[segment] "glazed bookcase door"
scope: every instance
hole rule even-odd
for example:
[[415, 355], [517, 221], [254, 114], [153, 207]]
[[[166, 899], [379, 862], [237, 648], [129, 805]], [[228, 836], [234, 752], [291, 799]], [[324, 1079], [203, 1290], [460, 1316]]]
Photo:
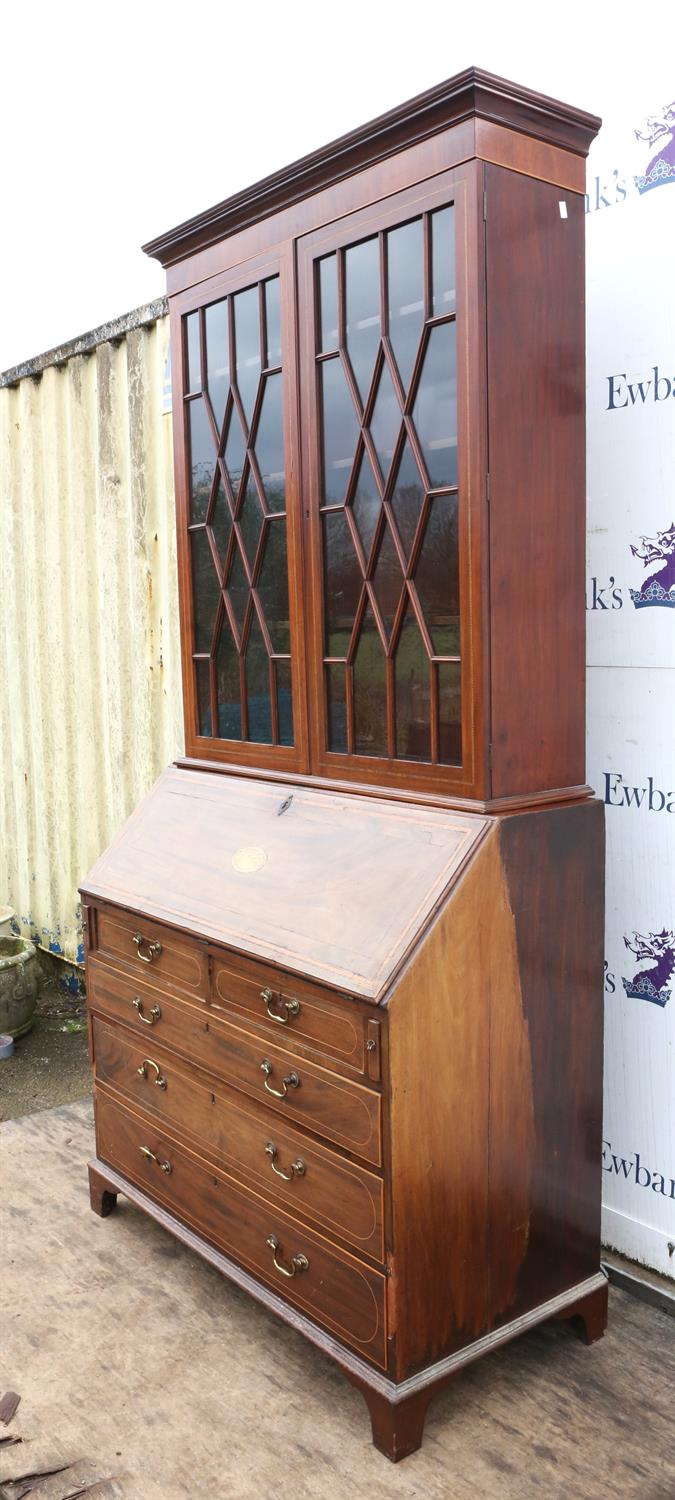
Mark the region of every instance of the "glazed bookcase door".
[[305, 309], [303, 353], [303, 461], [312, 584], [310, 686], [313, 768], [324, 775], [481, 795], [483, 766], [479, 754], [483, 720], [479, 651], [479, 559], [484, 493], [480, 454], [483, 404], [479, 302], [476, 283], [479, 244], [475, 176], [447, 173], [306, 237], [299, 245], [299, 305]]
[[177, 299], [172, 311], [172, 352], [177, 471], [177, 508], [187, 754], [296, 770], [306, 763], [304, 713], [302, 630], [298, 626], [299, 528], [296, 451], [294, 334], [289, 311], [293, 301], [284, 256], [253, 261], [209, 281]]

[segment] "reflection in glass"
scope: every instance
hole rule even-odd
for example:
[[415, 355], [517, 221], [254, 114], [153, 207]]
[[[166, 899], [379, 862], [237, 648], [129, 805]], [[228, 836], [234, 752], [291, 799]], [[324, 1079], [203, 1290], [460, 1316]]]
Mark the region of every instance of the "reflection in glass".
[[266, 377], [262, 403], [255, 442], [255, 452], [269, 509], [275, 511], [285, 511], [285, 483], [282, 405], [282, 374]]
[[202, 736], [212, 736], [210, 689], [210, 662], [201, 660], [194, 663], [196, 679], [198, 734]]
[[215, 663], [216, 673], [218, 716], [218, 733], [221, 738], [241, 741], [242, 731], [240, 697], [240, 673], [239, 660], [227, 618], [224, 617]]
[[395, 655], [396, 749], [397, 756], [408, 760], [431, 761], [430, 710], [430, 670], [429, 661], [413, 609], [408, 601]]
[[331, 664], [325, 667], [328, 723], [328, 747], [331, 752], [346, 753], [348, 748], [347, 735], [346, 700], [346, 667], [342, 664]]
[[216, 459], [215, 443], [211, 426], [203, 399], [199, 398], [188, 403], [188, 413], [190, 456], [190, 518], [193, 523], [204, 522], [206, 515]]
[[357, 754], [383, 756], [387, 755], [386, 664], [383, 648], [372, 611], [368, 606], [363, 621], [354, 663], [354, 726], [355, 750]]
[[321, 352], [328, 352], [337, 348], [338, 340], [337, 279], [336, 254], [334, 254], [319, 261], [319, 289], [320, 311], [319, 339]]
[[390, 501], [401, 540], [407, 557], [410, 556], [424, 497], [424, 486], [407, 437], [406, 439], [396, 475]]
[[343, 504], [348, 479], [359, 433], [359, 427], [353, 403], [339, 358], [322, 363], [321, 371], [323, 430], [323, 467], [324, 489], [323, 499], [326, 504]]
[[403, 586], [403, 575], [390, 528], [386, 525], [377, 560], [373, 580], [373, 588], [388, 639], [390, 638]]
[[252, 616], [245, 656], [245, 668], [248, 716], [248, 739], [255, 742], [272, 743], [272, 724], [270, 690], [269, 660], [258, 618], [254, 610]]
[[246, 447], [239, 417], [236, 407], [232, 404], [228, 425], [227, 437], [224, 452], [224, 461], [235, 501], [238, 494], [245, 457]]
[[188, 393], [202, 391], [200, 351], [199, 313], [195, 312], [188, 315], [185, 320], [188, 370], [187, 374], [188, 380]]
[[418, 219], [388, 233], [388, 297], [389, 335], [395, 354], [397, 366], [406, 391], [409, 383], [419, 343], [424, 317], [424, 261], [422, 220]]
[[344, 511], [325, 513], [322, 519], [323, 525], [324, 590], [327, 656], [345, 657], [362, 588], [362, 577]]
[[234, 308], [237, 386], [247, 421], [250, 427], [257, 392], [261, 368], [259, 314], [259, 295], [257, 286], [235, 295]]
[[266, 367], [275, 367], [281, 365], [280, 295], [280, 285], [279, 278], [275, 277], [265, 282], [266, 338]]
[[413, 411], [413, 418], [428, 471], [432, 488], [457, 484], [456, 325], [451, 323], [433, 327], [430, 333]]
[[274, 653], [285, 654], [290, 652], [290, 638], [287, 553], [286, 544], [286, 522], [281, 518], [267, 524], [263, 558], [257, 586], [262, 611], [270, 637]]
[[370, 551], [381, 506], [380, 497], [367, 451], [364, 449], [357, 476], [352, 502], [352, 508], [360, 539], [367, 559]]
[[229, 343], [227, 301], [223, 300], [207, 307], [205, 311], [207, 361], [207, 385], [213, 411], [219, 432], [222, 428], [229, 385]]
[[447, 764], [458, 765], [462, 764], [461, 741], [461, 701], [460, 678], [461, 668], [459, 663], [441, 663], [435, 669], [438, 673], [439, 719], [439, 755], [440, 761]]
[[348, 248], [345, 255], [346, 302], [346, 344], [359, 391], [364, 404], [370, 386], [380, 335], [379, 246], [377, 237]]
[[387, 362], [382, 367], [370, 424], [370, 429], [374, 442], [383, 478], [386, 483], [401, 425], [401, 413]]
[[227, 558], [227, 551], [232, 530], [232, 521], [222, 478], [219, 478], [211, 523], [221, 564], [224, 569]]
[[251, 571], [253, 571], [259, 539], [263, 523], [263, 516], [254, 480], [251, 474], [249, 473], [238, 519], [242, 534], [246, 555]]
[[282, 660], [275, 663], [279, 741], [280, 745], [293, 746], [293, 719], [291, 673], [291, 664], [289, 660]]
[[455, 241], [454, 208], [450, 206], [432, 214], [432, 308], [434, 317], [456, 311]]
[[227, 588], [240, 635], [243, 627], [245, 612], [249, 594], [249, 588], [248, 581], [238, 547], [235, 547]]
[[190, 532], [192, 563], [193, 602], [195, 639], [194, 648], [199, 653], [210, 652], [217, 609], [220, 598], [220, 586], [206, 530]]
[[459, 569], [458, 546], [458, 513], [456, 496], [439, 496], [432, 500], [414, 579], [423, 614], [432, 640], [434, 654], [444, 656], [459, 656]]

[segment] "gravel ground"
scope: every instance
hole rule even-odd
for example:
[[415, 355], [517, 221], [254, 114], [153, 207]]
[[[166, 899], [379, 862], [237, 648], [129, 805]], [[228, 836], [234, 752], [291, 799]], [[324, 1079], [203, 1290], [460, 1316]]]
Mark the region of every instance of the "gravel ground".
[[33, 1030], [15, 1042], [15, 1054], [9, 1059], [0, 1061], [0, 1122], [80, 1100], [91, 1092], [91, 1076], [88, 1055], [86, 1030], [80, 1029], [84, 1023], [85, 1001], [74, 1001], [56, 990], [45, 989], [40, 994]]

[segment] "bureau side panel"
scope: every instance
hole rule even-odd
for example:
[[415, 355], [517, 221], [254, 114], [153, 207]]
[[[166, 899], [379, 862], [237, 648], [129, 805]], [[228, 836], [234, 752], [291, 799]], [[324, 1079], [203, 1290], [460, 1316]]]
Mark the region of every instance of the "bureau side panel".
[[585, 775], [585, 623], [584, 604], [585, 528], [584, 205], [582, 196], [528, 176], [486, 164], [486, 266], [490, 507], [490, 552], [492, 795], [498, 797], [584, 784]]
[[[522, 1107], [514, 1088], [514, 1054], [523, 1043], [494, 1002], [491, 1011], [490, 1112], [490, 1294], [492, 1327], [508, 1321], [598, 1271], [600, 1259], [601, 1158], [603, 1033], [604, 809], [601, 803], [590, 801], [575, 806], [505, 818], [500, 827], [501, 856], [515, 930], [527, 1050], [532, 1067], [532, 1137], [525, 1150], [522, 1135]], [[519, 1235], [515, 1217], [523, 1223]]]

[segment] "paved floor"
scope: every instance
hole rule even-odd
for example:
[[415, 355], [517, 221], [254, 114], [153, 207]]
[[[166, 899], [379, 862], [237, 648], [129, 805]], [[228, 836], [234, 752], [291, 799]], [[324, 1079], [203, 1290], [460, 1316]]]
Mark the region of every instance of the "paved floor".
[[[8, 1433], [25, 1438], [14, 1446], [0, 1443], [0, 1494], [22, 1495], [19, 1475], [82, 1461], [98, 1482], [87, 1494], [133, 1500], [325, 1500], [552, 1500], [672, 1500], [675, 1495], [675, 1441], [672, 1415], [675, 1384], [675, 1319], [620, 1292], [611, 1291], [609, 1335], [588, 1350], [563, 1323], [533, 1332], [467, 1370], [431, 1407], [423, 1450], [394, 1468], [371, 1447], [365, 1405], [329, 1362], [125, 1201], [104, 1221], [89, 1211], [85, 1165], [94, 1145], [89, 1104], [76, 1104], [9, 1122], [0, 1128], [2, 1215], [0, 1389], [20, 1391], [22, 1402]], [[57, 1478], [31, 1492], [36, 1500], [84, 1493]]]

